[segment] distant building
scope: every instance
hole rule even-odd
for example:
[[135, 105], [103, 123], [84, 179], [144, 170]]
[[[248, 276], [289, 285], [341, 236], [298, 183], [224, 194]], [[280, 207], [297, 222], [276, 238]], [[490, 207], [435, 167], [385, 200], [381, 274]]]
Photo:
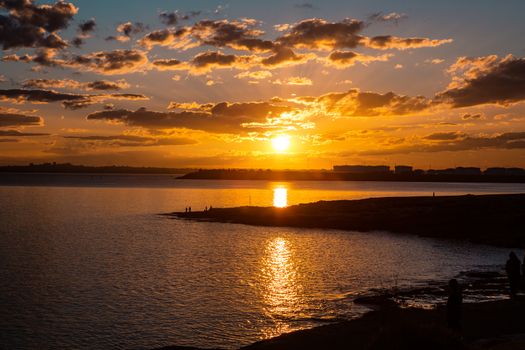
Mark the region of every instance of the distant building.
[[490, 167], [492, 168], [487, 168], [483, 173], [485, 174], [483, 175], [498, 176], [503, 176], [507, 175], [514, 176], [524, 176], [525, 174], [525, 169], [519, 168], [512, 168], [494, 167]]
[[459, 175], [481, 175], [482, 173], [480, 168], [472, 167], [458, 167], [454, 169], [454, 174]]
[[390, 173], [390, 167], [383, 165], [368, 166], [362, 165], [337, 165], [333, 166], [333, 171], [359, 174], [370, 173]]
[[413, 171], [413, 167], [411, 166], [401, 165], [397, 165], [396, 167], [395, 165], [394, 172], [397, 174], [401, 174], [412, 173]]

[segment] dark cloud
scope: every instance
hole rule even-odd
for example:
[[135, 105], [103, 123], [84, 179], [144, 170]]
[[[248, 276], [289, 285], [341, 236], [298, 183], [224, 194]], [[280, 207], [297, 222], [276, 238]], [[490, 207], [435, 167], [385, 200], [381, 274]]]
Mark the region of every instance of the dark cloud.
[[246, 50], [258, 52], [262, 52], [271, 50], [276, 46], [273, 42], [268, 40], [264, 40], [259, 38], [264, 32], [257, 28], [257, 21], [248, 19], [238, 21], [226, 20], [204, 20], [197, 23], [192, 27], [191, 32], [194, 37], [199, 41], [201, 45], [209, 45], [217, 47], [228, 47], [240, 50]]
[[113, 81], [101, 80], [90, 82], [80, 82], [75, 80], [69, 79], [29, 79], [22, 82], [22, 87], [28, 89], [39, 89], [62, 88], [66, 88], [86, 90], [100, 90], [104, 91], [113, 90], [119, 90], [124, 89], [130, 87], [125, 80]]
[[307, 55], [298, 55], [291, 49], [287, 47], [280, 46], [275, 48], [273, 54], [268, 57], [262, 59], [261, 64], [266, 67], [279, 67], [293, 64], [302, 63], [308, 60], [311, 57]]
[[458, 132], [441, 132], [437, 133], [434, 133], [429, 135], [423, 138], [430, 140], [446, 141], [451, 140], [456, 140], [462, 138], [466, 136], [464, 133]]
[[66, 47], [66, 43], [56, 32], [67, 27], [74, 16], [77, 12], [77, 8], [73, 4], [63, 1], [58, 1], [52, 4], [37, 5], [31, 0], [0, 0], [0, 8], [7, 12], [7, 14], [0, 14], [0, 44], [4, 50], [12, 48], [26, 47], [47, 48], [60, 49]]
[[78, 30], [82, 35], [86, 35], [93, 31], [95, 31], [94, 30], [96, 26], [96, 22], [93, 18], [89, 20], [83, 22], [78, 25]]
[[327, 113], [343, 116], [371, 116], [394, 115], [403, 115], [416, 113], [426, 110], [432, 106], [432, 101], [422, 96], [409, 96], [399, 95], [393, 92], [384, 93], [384, 94], [373, 92], [362, 92], [357, 89], [352, 89], [347, 92], [341, 93], [330, 93], [314, 99]]
[[95, 52], [84, 55], [76, 55], [69, 59], [62, 61], [58, 61], [55, 63], [64, 66], [77, 68], [83, 70], [89, 70], [108, 75], [119, 74], [123, 74], [140, 71], [142, 69], [144, 69], [148, 62], [148, 59], [144, 52], [136, 50], [115, 50], [113, 51], [105, 51]]
[[230, 54], [224, 54], [221, 52], [204, 52], [196, 55], [190, 62], [190, 69], [197, 73], [204, 73], [214, 68], [229, 68], [234, 67], [240, 69], [247, 68], [254, 63], [254, 56], [242, 56]]
[[147, 26], [139, 21], [134, 23], [130, 22], [125, 23], [121, 23], [115, 30], [120, 34], [117, 36], [110, 36], [105, 39], [108, 40], [115, 40], [123, 42], [129, 41], [132, 36], [143, 32], [147, 30]]
[[115, 81], [99, 80], [97, 81], [89, 82], [84, 84], [88, 90], [100, 90], [104, 91], [113, 90], [121, 90], [129, 87], [129, 83], [128, 85], [125, 81]]
[[24, 137], [43, 136], [48, 136], [51, 134], [45, 133], [33, 133], [21, 132], [17, 130], [0, 130], [0, 137]]
[[180, 21], [184, 20], [188, 20], [192, 18], [197, 17], [201, 14], [201, 11], [192, 11], [185, 13], [182, 14], [177, 11], [168, 12], [164, 11], [159, 14], [159, 17], [164, 24], [172, 26], [177, 25]]
[[30, 116], [21, 114], [11, 113], [0, 113], [0, 127], [6, 127], [29, 126], [40, 126], [43, 122], [43, 118], [36, 116]]
[[312, 10], [314, 9], [318, 9], [311, 3], [305, 2], [303, 3], [299, 3], [294, 5], [295, 8], [306, 9]]
[[180, 137], [158, 138], [147, 137], [131, 135], [95, 136], [62, 136], [66, 139], [74, 139], [89, 142], [96, 142], [109, 143], [114, 146], [129, 147], [161, 146], [174, 145], [185, 145], [196, 144], [198, 141], [188, 138]]
[[352, 19], [346, 19], [340, 22], [331, 22], [321, 19], [307, 19], [293, 25], [290, 29], [288, 33], [277, 39], [277, 41], [287, 46], [312, 49], [321, 49], [356, 48], [364, 38], [359, 34], [365, 27], [365, 23], [361, 21]]
[[[419, 144], [407, 145], [389, 149], [365, 152], [361, 154], [372, 155], [381, 155], [405, 153], [420, 152], [448, 152], [469, 151], [485, 149], [525, 149], [525, 132], [510, 132], [492, 136], [468, 136], [460, 133], [456, 133], [460, 136], [454, 138], [452, 132], [449, 140], [446, 136], [440, 140], [436, 137], [431, 144]], [[445, 136], [447, 133], [443, 133]]]
[[55, 50], [45, 49], [38, 49], [35, 55], [30, 55], [26, 54], [19, 56], [16, 54], [14, 54], [2, 57], [2, 61], [7, 62], [17, 62], [32, 63], [43, 66], [54, 66], [61, 65], [61, 62], [58, 62], [54, 57], [56, 53]]
[[79, 109], [93, 104], [100, 103], [109, 100], [148, 100], [146, 96], [139, 94], [95, 94], [97, 95], [82, 94], [62, 93], [51, 90], [33, 89], [5, 89], [0, 91], [0, 100], [6, 100], [20, 103], [20, 102], [43, 103], [61, 102], [65, 108], [72, 109]]
[[397, 24], [400, 20], [404, 19], [408, 16], [407, 15], [403, 13], [390, 12], [392, 13], [385, 14], [382, 12], [377, 12], [372, 14], [368, 17], [369, 21], [384, 22], [393, 22]]
[[469, 60], [459, 59], [454, 66], [454, 70], [462, 70], [466, 72], [458, 78], [461, 82], [438, 94], [438, 98], [442, 99], [450, 103], [455, 107], [464, 107], [485, 104], [492, 104], [507, 105], [525, 100], [525, 58], [515, 58], [508, 55], [505, 59], [487, 61], [485, 57]]
[[466, 113], [468, 114], [464, 114], [461, 118], [464, 120], [477, 120], [482, 118], [482, 115], [478, 113], [479, 114], [472, 114]]
[[166, 29], [158, 30], [151, 32], [146, 35], [139, 41], [140, 45], [145, 47], [150, 48], [154, 46], [165, 46], [175, 48], [184, 47], [188, 43], [189, 39], [183, 40], [188, 37], [190, 31], [186, 28], [173, 29], [171, 28]]
[[209, 112], [199, 111], [166, 112], [150, 111], [144, 108], [133, 111], [121, 109], [120, 110], [100, 111], [87, 115], [87, 120], [102, 120], [112, 122], [118, 122], [126, 125], [146, 128], [151, 129], [164, 129], [181, 128], [205, 131], [215, 133], [235, 133], [246, 131], [245, 125], [251, 123], [261, 123], [266, 122], [268, 118], [279, 115], [282, 112], [289, 110], [289, 107], [276, 106], [266, 102], [236, 103], [231, 104], [224, 102], [213, 106]]
[[391, 55], [387, 54], [379, 56], [372, 56], [360, 54], [352, 51], [336, 51], [331, 52], [327, 59], [327, 63], [333, 66], [340, 68], [344, 68], [352, 66], [357, 62], [359, 62], [365, 65], [371, 62], [378, 61], [386, 61], [390, 59]]
[[383, 50], [390, 49], [396, 49], [401, 50], [417, 48], [430, 47], [434, 47], [449, 43], [453, 41], [452, 39], [440, 39], [418, 38], [420, 37], [412, 38], [403, 38], [397, 37], [390, 35], [383, 35], [381, 36], [377, 36], [367, 39], [363, 41], [363, 45], [371, 48]]
[[179, 60], [175, 59], [157, 59], [152, 62], [152, 65], [156, 68], [160, 70], [167, 70], [178, 69], [178, 67], [183, 63]]

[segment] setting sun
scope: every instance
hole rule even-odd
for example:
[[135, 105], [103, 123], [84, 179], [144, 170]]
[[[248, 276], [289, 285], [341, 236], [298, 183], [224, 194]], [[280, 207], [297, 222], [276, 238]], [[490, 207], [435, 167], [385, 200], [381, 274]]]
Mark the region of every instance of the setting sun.
[[282, 135], [274, 137], [271, 141], [273, 149], [277, 152], [285, 152], [290, 146], [290, 137], [286, 135]]

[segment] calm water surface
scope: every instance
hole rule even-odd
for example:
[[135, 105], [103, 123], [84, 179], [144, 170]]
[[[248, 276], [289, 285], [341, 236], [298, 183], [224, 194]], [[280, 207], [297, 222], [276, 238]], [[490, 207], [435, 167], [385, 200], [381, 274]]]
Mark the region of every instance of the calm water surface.
[[459, 184], [352, 182], [310, 182], [278, 183], [247, 181], [208, 181], [174, 180], [169, 176], [16, 175], [0, 176], [0, 344], [6, 348], [142, 349], [175, 344], [208, 347], [217, 346], [232, 348], [293, 330], [314, 326], [326, 321], [357, 316], [364, 311], [351, 303], [354, 296], [372, 288], [423, 284], [430, 279], [447, 279], [465, 269], [497, 269], [506, 258], [507, 250], [483, 246], [452, 243], [385, 233], [368, 233], [282, 228], [270, 228], [173, 220], [155, 214], [183, 209], [190, 204], [195, 211], [210, 205], [217, 207], [252, 204], [281, 206], [324, 199], [346, 199], [376, 196], [476, 193], [508, 193], [525, 192], [525, 186], [518, 184]]

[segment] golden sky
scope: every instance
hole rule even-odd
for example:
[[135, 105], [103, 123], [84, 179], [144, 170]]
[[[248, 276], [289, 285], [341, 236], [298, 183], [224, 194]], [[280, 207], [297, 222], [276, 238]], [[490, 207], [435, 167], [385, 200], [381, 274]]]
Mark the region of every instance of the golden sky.
[[0, 0], [0, 164], [11, 164], [51, 161], [95, 165], [118, 165], [182, 167], [329, 168], [335, 164], [410, 164], [420, 168], [459, 166], [525, 166], [525, 47], [522, 39], [525, 28], [519, 15], [525, 8], [520, 1], [510, 1], [503, 6], [493, 1], [480, 1], [475, 7], [447, 0], [434, 5], [411, 1], [325, 1], [321, 2], [267, 1], [264, 6], [250, 2], [180, 1], [178, 9], [163, 1], [69, 1]]

